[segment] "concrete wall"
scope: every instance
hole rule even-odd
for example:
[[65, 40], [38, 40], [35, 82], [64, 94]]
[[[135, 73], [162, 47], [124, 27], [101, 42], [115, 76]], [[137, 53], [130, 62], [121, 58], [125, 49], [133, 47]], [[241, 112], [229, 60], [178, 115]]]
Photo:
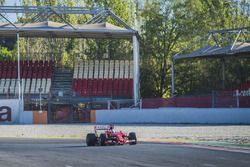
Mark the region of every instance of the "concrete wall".
[[250, 124], [250, 108], [192, 108], [162, 108], [158, 109], [132, 109], [110, 110], [96, 110], [96, 122], [99, 123], [193, 123], [226, 124]]

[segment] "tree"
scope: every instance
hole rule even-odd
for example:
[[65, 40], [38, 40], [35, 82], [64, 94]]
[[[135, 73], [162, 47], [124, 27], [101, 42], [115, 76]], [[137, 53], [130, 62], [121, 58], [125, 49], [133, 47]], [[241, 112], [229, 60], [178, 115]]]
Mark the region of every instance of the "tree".
[[[145, 7], [142, 12], [143, 21], [141, 38], [142, 37], [142, 59], [142, 63], [147, 66], [142, 66], [142, 80], [141, 85], [142, 89], [142, 96], [146, 95], [144, 92], [147, 92], [147, 97], [148, 96], [156, 96], [160, 97], [165, 96], [169, 96], [170, 84], [170, 79], [171, 57], [174, 53], [178, 51], [177, 45], [182, 36], [186, 33], [186, 29], [182, 24], [180, 16], [174, 15], [176, 8], [174, 7], [172, 2], [167, 2], [161, 5], [160, 1], [154, 1], [153, 3], [145, 4]], [[148, 82], [155, 86], [151, 93], [146, 91]], [[154, 79], [146, 82], [143, 80], [149, 75], [154, 76]]]
[[[238, 4], [237, 1], [217, 0], [178, 0], [174, 1], [158, 0], [146, 4], [142, 12], [143, 21], [142, 30], [142, 43], [141, 47], [142, 53], [142, 62], [141, 73], [142, 77], [141, 88], [142, 96], [145, 97], [151, 96], [164, 97], [170, 95], [171, 79], [170, 61], [172, 56], [187, 46], [192, 42], [205, 35], [208, 31], [216, 29], [232, 28], [250, 25], [250, 21], [248, 12], [250, 3], [245, 2]], [[178, 95], [211, 92], [211, 89], [221, 89], [221, 64], [220, 60], [182, 60], [176, 62], [175, 68], [176, 76], [176, 90]], [[232, 74], [232, 71], [237, 71], [237, 68], [248, 69], [247, 65], [248, 60], [240, 60], [234, 61], [228, 60], [226, 63], [228, 78], [225, 79], [229, 81], [226, 87], [235, 84], [238, 79], [231, 76], [243, 76], [238, 74]], [[189, 51], [191, 52], [202, 45], [196, 45]], [[152, 85], [154, 87], [148, 90], [148, 85]], [[151, 78], [147, 78], [150, 74]]]

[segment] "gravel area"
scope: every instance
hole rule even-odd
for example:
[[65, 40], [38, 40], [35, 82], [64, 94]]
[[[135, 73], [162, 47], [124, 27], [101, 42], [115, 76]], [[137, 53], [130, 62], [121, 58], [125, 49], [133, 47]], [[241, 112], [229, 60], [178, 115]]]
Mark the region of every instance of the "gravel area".
[[[175, 142], [202, 141], [209, 141], [226, 142], [234, 144], [241, 144], [250, 145], [250, 125], [224, 125], [226, 126], [218, 125], [219, 126], [213, 125], [209, 126], [199, 125], [116, 125], [114, 129], [121, 130], [127, 132], [136, 132], [137, 136], [140, 141], [152, 141]], [[85, 139], [86, 134], [94, 131], [94, 125], [84, 124], [61, 124], [59, 125], [0, 125], [0, 137], [11, 137], [34, 138], [80, 138]]]

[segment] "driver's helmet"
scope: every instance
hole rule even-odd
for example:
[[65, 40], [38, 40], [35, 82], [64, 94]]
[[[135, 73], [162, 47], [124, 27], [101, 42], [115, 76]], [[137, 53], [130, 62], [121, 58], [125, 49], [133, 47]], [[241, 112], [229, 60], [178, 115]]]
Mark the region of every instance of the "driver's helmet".
[[113, 130], [114, 129], [114, 125], [112, 124], [109, 125], [110, 130]]

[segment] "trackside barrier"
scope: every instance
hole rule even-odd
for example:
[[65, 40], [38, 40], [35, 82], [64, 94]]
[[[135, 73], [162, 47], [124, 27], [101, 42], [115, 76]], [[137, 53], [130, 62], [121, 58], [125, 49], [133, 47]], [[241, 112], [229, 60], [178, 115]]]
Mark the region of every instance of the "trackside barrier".
[[21, 112], [20, 119], [20, 124], [33, 124], [33, 112], [31, 111], [23, 111], [25, 112]]
[[90, 113], [90, 123], [95, 123], [96, 121], [96, 110], [91, 110]]
[[109, 110], [96, 110], [96, 123], [185, 123], [218, 124], [250, 124], [250, 108], [161, 108], [159, 109], [131, 109]]
[[20, 117], [20, 124], [46, 124], [48, 123], [47, 116], [47, 111], [23, 111], [25, 112], [21, 112]]
[[[16, 99], [6, 99], [4, 100], [0, 100], [0, 124], [46, 124], [48, 123], [47, 118], [47, 111], [41, 111], [43, 112], [35, 111], [19, 111], [19, 101]], [[94, 119], [93, 121], [95, 121]]]
[[19, 110], [19, 100], [15, 99], [7, 99], [3, 100], [0, 100], [0, 124], [8, 124], [19, 123], [19, 119], [20, 115]]
[[43, 112], [39, 111], [33, 111], [32, 113], [33, 117], [32, 118], [33, 120], [33, 124], [47, 124], [48, 123], [47, 116], [47, 111], [41, 111]]
[[[151, 108], [172, 107], [182, 107], [203, 108], [233, 108], [231, 107], [238, 108], [236, 107], [245, 108], [250, 107], [250, 96], [242, 96], [240, 95], [239, 97], [233, 96], [233, 94], [229, 95], [225, 95], [219, 94], [218, 93], [211, 96], [212, 95], [200, 96], [185, 96], [181, 97], [163, 98], [148, 98], [142, 99], [142, 108]], [[238, 98], [238, 103], [238, 107], [237, 104], [237, 98]]]

